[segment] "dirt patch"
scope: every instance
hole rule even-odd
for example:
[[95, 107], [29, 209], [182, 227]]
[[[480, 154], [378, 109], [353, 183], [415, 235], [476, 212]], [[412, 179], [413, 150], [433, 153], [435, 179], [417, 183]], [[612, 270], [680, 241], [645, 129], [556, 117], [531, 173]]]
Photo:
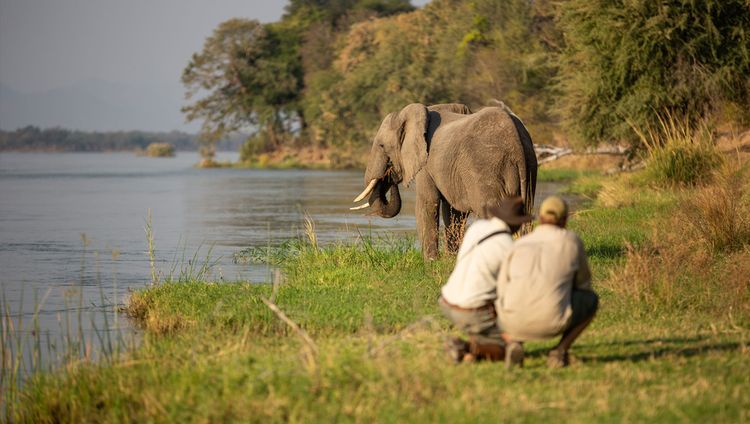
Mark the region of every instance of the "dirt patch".
[[719, 150], [723, 153], [730, 154], [736, 154], [739, 160], [743, 162], [750, 160], [750, 130], [746, 130], [743, 132], [730, 132], [730, 131], [719, 134], [716, 145]]

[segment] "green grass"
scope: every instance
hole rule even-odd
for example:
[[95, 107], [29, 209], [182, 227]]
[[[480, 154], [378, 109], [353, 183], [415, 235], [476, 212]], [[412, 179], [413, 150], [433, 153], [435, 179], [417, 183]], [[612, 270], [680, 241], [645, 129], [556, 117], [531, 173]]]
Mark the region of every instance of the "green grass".
[[598, 175], [596, 172], [581, 170], [562, 168], [553, 168], [539, 167], [537, 174], [537, 181], [542, 182], [565, 182], [578, 179], [584, 176]]
[[[643, 293], [630, 291], [618, 277], [630, 278], [634, 249], [649, 248], [655, 243], [653, 230], [671, 217], [677, 204], [675, 192], [622, 184], [629, 201], [616, 207], [605, 206], [608, 200], [597, 193], [570, 222], [584, 240], [595, 276], [595, 288], [602, 296], [599, 316], [573, 348], [574, 362], [567, 370], [549, 370], [545, 362], [546, 351], [555, 341], [528, 343], [525, 369], [508, 372], [499, 364], [451, 365], [442, 350], [442, 338], [455, 333], [439, 312], [435, 301], [453, 265], [452, 257], [425, 263], [411, 239], [364, 240], [320, 248], [301, 242], [267, 258], [282, 267], [285, 280], [275, 287], [248, 283], [216, 284], [197, 281], [164, 284], [131, 295], [130, 310], [146, 328], [140, 347], [109, 362], [73, 364], [53, 374], [39, 374], [26, 386], [8, 419], [15, 422], [450, 422], [535, 422], [550, 420], [585, 422], [702, 421], [741, 422], [750, 420], [750, 348], [750, 290], [742, 285], [728, 297], [727, 272], [750, 255], [750, 250], [708, 257], [708, 267], [679, 263], [681, 271], [659, 273], [673, 276], [667, 291], [645, 288]], [[310, 346], [264, 304], [262, 298], [272, 298], [282, 311], [310, 335], [316, 345]], [[612, 182], [598, 177], [599, 188]]]

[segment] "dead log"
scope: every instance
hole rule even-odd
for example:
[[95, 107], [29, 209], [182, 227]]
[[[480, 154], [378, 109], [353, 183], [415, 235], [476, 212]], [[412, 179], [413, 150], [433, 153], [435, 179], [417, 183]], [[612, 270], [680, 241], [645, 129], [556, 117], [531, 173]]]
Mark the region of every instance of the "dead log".
[[534, 148], [537, 156], [537, 160], [539, 165], [559, 159], [565, 156], [573, 154], [588, 155], [595, 155], [602, 154], [623, 156], [629, 153], [629, 149], [622, 146], [601, 146], [595, 149], [590, 148], [582, 151], [575, 151], [571, 148], [567, 147], [562, 147], [540, 144], [542, 145], [535, 145]]

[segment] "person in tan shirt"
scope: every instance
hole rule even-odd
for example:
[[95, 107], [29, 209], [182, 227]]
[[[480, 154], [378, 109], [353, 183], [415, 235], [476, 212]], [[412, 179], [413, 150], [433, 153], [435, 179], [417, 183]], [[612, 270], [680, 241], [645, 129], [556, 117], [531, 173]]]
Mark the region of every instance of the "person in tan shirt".
[[565, 229], [568, 216], [568, 205], [558, 196], [550, 196], [542, 204], [539, 211], [539, 224], [534, 231], [516, 241], [503, 261], [498, 278], [496, 308], [500, 330], [506, 343], [506, 367], [523, 366], [523, 342], [529, 340], [544, 339], [562, 335], [560, 342], [548, 353], [548, 367], [563, 367], [569, 364], [568, 351], [571, 345], [593, 319], [598, 307], [598, 298], [591, 287], [591, 274], [582, 241], [574, 232]]

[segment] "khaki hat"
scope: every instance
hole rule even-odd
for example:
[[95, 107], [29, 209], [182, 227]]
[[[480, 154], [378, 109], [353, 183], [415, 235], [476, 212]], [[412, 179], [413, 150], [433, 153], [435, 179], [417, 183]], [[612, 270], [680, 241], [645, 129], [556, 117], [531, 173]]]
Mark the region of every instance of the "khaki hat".
[[546, 217], [553, 218], [555, 222], [559, 222], [568, 215], [568, 206], [566, 202], [561, 198], [557, 196], [548, 196], [542, 203], [539, 210], [539, 217], [545, 216]]
[[499, 218], [500, 219], [510, 226], [519, 226], [532, 220], [532, 216], [525, 214], [523, 199], [520, 197], [503, 198], [497, 206], [489, 206], [485, 208], [485, 215]]

